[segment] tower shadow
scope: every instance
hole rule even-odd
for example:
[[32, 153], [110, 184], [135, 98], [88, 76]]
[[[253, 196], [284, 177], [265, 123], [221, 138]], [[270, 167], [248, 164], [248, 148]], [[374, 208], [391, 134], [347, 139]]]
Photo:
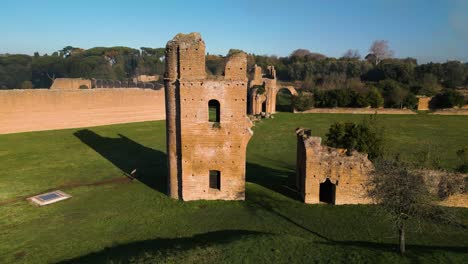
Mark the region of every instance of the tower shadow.
[[296, 173], [292, 170], [279, 170], [271, 168], [266, 167], [261, 165], [247, 162], [246, 167], [246, 181], [258, 184], [273, 191], [295, 200], [300, 200], [300, 196], [291, 182], [291, 178], [293, 178]]
[[166, 154], [158, 150], [146, 147], [120, 134], [118, 138], [103, 137], [88, 129], [83, 129], [74, 133], [74, 136], [94, 150], [124, 172], [129, 174], [136, 168], [136, 177], [139, 181], [153, 189], [163, 193], [167, 192], [167, 159]]

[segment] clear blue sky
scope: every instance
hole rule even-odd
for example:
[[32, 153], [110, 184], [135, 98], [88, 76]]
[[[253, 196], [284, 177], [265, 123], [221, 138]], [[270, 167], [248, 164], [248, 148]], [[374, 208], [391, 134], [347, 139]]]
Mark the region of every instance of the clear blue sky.
[[207, 45], [207, 51], [213, 54], [224, 54], [231, 48], [237, 48], [252, 53], [285, 56], [295, 49], [303, 48], [330, 56], [340, 56], [348, 49], [358, 49], [364, 57], [372, 41], [378, 39], [388, 40], [397, 57], [415, 56], [420, 62], [456, 59], [468, 62], [468, 0], [297, 0], [188, 0], [184, 1], [178, 0], [81, 0], [77, 1], [29, 0], [8, 0], [0, 2], [0, 53], [50, 53], [69, 45], [84, 48], [98, 46], [161, 47], [177, 33], [197, 31], [201, 33]]

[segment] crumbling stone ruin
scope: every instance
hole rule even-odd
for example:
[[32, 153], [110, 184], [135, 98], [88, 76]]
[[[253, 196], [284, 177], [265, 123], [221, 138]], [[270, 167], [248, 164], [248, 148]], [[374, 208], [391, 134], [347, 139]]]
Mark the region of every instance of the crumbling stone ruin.
[[365, 184], [373, 167], [366, 154], [354, 152], [350, 155], [346, 155], [346, 150], [322, 146], [320, 137], [311, 137], [311, 130], [302, 128], [296, 129], [297, 141], [297, 152], [296, 179], [291, 179], [295, 184], [297, 189], [305, 203], [314, 204], [322, 202], [332, 204], [364, 204], [372, 202], [366, 196]]
[[418, 100], [417, 110], [423, 111], [428, 110], [430, 110], [430, 106], [429, 104], [433, 97], [421, 96], [417, 96]]
[[250, 82], [249, 87], [249, 113], [253, 115], [259, 115], [263, 113], [267, 115], [270, 115], [276, 112], [276, 100], [278, 92], [283, 88], [289, 90], [292, 95], [298, 95], [294, 87], [290, 86], [279, 87], [277, 84], [276, 71], [274, 66], [267, 66], [267, 73], [263, 75], [261, 66], [254, 65], [254, 71], [253, 78]]
[[87, 89], [90, 89], [92, 86], [91, 80], [79, 78], [55, 78], [53, 82], [50, 88], [50, 89], [55, 90], [76, 90], [81, 88], [79, 87], [83, 87], [86, 86]]
[[245, 200], [245, 173], [246, 151], [247, 144], [253, 133], [250, 128], [252, 124], [246, 115], [247, 79], [246, 73], [247, 63], [246, 53], [238, 53], [228, 58], [225, 68], [225, 74], [222, 80], [207, 79], [205, 69], [205, 44], [199, 33], [177, 34], [166, 46], [166, 69], [164, 81], [165, 85], [167, 150], [169, 174], [168, 192], [171, 197], [187, 201], [201, 199], [212, 200], [216, 199], [229, 200]]

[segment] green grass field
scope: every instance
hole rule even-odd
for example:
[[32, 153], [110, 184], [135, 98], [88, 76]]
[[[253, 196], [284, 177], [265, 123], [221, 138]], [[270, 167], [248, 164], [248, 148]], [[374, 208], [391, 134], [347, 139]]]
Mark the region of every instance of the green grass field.
[[[423, 222], [420, 232], [411, 231], [407, 234], [408, 254], [402, 258], [397, 252], [397, 235], [389, 222], [379, 214], [374, 206], [351, 206], [305, 205], [295, 199], [295, 194], [285, 186], [287, 176], [294, 172], [296, 141], [294, 130], [300, 126], [311, 128], [314, 135], [324, 136], [330, 124], [336, 121], [360, 121], [364, 116], [337, 114], [299, 114], [279, 113], [275, 118], [261, 121], [254, 128], [254, 136], [248, 145], [246, 202], [212, 201], [181, 202], [173, 200], [164, 195], [166, 183], [165, 130], [164, 121], [136, 123], [79, 129], [0, 135], [0, 263], [43, 263], [58, 262], [87, 263], [152, 263], [156, 262], [179, 263], [416, 263], [465, 263], [468, 258], [468, 232], [465, 228]], [[388, 156], [400, 153], [403, 160], [419, 162], [418, 156], [429, 151], [444, 169], [453, 169], [457, 164], [455, 151], [468, 144], [468, 117], [419, 115], [383, 115], [378, 117], [386, 129]], [[42, 208], [32, 206], [23, 199], [27, 196], [58, 188], [72, 195], [72, 199]], [[130, 182], [120, 181], [124, 172], [129, 173], [134, 168], [138, 169], [140, 181]], [[453, 209], [465, 226], [468, 225], [468, 209]]]

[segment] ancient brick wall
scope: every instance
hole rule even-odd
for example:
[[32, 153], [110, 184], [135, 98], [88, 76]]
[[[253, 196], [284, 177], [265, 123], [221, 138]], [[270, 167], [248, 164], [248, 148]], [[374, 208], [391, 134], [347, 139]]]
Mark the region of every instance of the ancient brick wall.
[[319, 203], [322, 190], [321, 184], [325, 183], [327, 179], [333, 184], [334, 192], [334, 199], [333, 204], [362, 204], [371, 203], [370, 199], [366, 197], [365, 184], [373, 167], [372, 163], [368, 160], [367, 155], [355, 152], [348, 156], [346, 150], [333, 148], [321, 145], [321, 137], [310, 137], [310, 130], [300, 128], [295, 131], [298, 138], [297, 145], [297, 170], [296, 179], [293, 180], [305, 203]]
[[[252, 125], [246, 114], [247, 85], [246, 70], [247, 63], [245, 54], [237, 54], [227, 61], [226, 66], [224, 80], [211, 80], [205, 79], [204, 65], [204, 56], [205, 50], [203, 41], [198, 33], [194, 33], [186, 35], [179, 34], [166, 45], [166, 77], [165, 81], [166, 97], [167, 146], [169, 173], [169, 195], [174, 198], [189, 200], [206, 199], [243, 200], [245, 196], [245, 170], [246, 146], [253, 133], [250, 129]], [[209, 109], [210, 101], [215, 105], [219, 106], [217, 112], [219, 120], [209, 120]], [[219, 178], [218, 187], [212, 188], [210, 181], [210, 171], [219, 172]]]
[[418, 98], [418, 103], [417, 110], [421, 110], [422, 111], [426, 110], [430, 110], [429, 106], [430, 100], [431, 102], [432, 97], [420, 96]]
[[70, 128], [144, 121], [155, 120], [164, 120], [165, 114], [164, 89], [159, 90], [132, 88], [116, 88], [108, 89], [101, 89], [56, 90], [42, 89], [20, 90], [0, 90], [0, 134], [9, 133]]
[[77, 78], [56, 78], [50, 88], [52, 90], [75, 90], [79, 89], [82, 85], [86, 86], [88, 89], [92, 88], [91, 80], [87, 79]]
[[[249, 87], [249, 114], [255, 115], [259, 115], [263, 112], [267, 114], [272, 114], [276, 112], [276, 108], [277, 96], [278, 92], [282, 89], [286, 89], [293, 95], [297, 95], [297, 92], [294, 87], [290, 86], [283, 86], [281, 87], [277, 85], [276, 71], [274, 66], [268, 66], [266, 75], [262, 75], [262, 68], [256, 65], [254, 67], [254, 78], [250, 80]], [[264, 89], [264, 93], [259, 93], [256, 86], [262, 85]]]

